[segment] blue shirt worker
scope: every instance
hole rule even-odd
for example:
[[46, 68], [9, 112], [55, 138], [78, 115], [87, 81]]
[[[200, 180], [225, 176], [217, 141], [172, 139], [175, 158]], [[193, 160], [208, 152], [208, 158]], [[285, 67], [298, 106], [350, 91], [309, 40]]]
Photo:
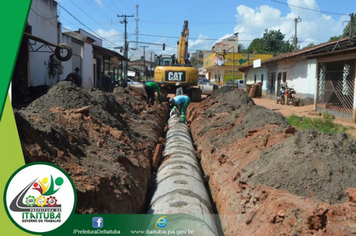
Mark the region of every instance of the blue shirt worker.
[[173, 98], [172, 98], [168, 101], [174, 106], [173, 109], [177, 109], [181, 115], [181, 121], [184, 122], [186, 121], [186, 112], [187, 108], [190, 103], [190, 99], [188, 96], [184, 95], [180, 95]]

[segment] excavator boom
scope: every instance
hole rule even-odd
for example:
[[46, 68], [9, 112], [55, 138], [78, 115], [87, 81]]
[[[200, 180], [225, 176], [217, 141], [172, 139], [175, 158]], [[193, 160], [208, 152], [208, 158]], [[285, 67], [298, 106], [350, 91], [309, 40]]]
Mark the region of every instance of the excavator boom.
[[188, 58], [188, 37], [189, 35], [188, 22], [186, 19], [184, 22], [183, 29], [181, 33], [180, 39], [178, 42], [178, 59], [177, 64], [181, 64], [182, 65], [187, 64]]

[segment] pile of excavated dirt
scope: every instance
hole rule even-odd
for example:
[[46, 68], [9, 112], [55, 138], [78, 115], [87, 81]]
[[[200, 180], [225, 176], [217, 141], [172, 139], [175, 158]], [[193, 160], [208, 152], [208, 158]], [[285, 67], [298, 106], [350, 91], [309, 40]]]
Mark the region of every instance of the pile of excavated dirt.
[[356, 143], [343, 134], [325, 134], [314, 131], [308, 131], [298, 132], [279, 114], [260, 106], [255, 105], [252, 100], [244, 91], [228, 87], [224, 87], [200, 103], [192, 103], [189, 108], [188, 120], [208, 186], [220, 217], [222, 229], [225, 235], [351, 235], [356, 233], [356, 164], [355, 160], [356, 152]]
[[356, 143], [347, 137], [345, 133], [333, 134], [320, 133], [314, 130], [307, 130], [298, 133], [293, 137], [269, 149], [262, 153], [259, 159], [249, 165], [240, 180], [243, 182], [249, 182], [253, 184], [261, 184], [280, 189], [286, 190], [299, 196], [304, 196], [313, 199], [333, 204], [338, 203], [342, 203], [348, 200], [346, 192], [346, 189], [352, 187], [356, 188]]
[[77, 191], [77, 213], [108, 213], [112, 214], [139, 213], [145, 212], [147, 192], [151, 177], [152, 156], [159, 139], [163, 134], [164, 126], [168, 113], [168, 105], [159, 105], [148, 108], [145, 103], [145, 93], [144, 89], [126, 88], [116, 88], [113, 93], [107, 93], [95, 89], [85, 90], [76, 86], [70, 82], [63, 81], [52, 87], [46, 94], [34, 101], [24, 109], [15, 111], [15, 115], [22, 147], [26, 163], [40, 161], [51, 162], [66, 170], [73, 180]]

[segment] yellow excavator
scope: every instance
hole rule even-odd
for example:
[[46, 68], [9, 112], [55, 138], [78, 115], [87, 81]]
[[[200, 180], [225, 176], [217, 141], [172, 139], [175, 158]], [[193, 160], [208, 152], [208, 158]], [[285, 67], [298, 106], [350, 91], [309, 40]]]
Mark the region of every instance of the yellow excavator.
[[189, 36], [188, 22], [189, 21], [185, 20], [179, 41], [177, 42], [178, 46], [178, 56], [172, 55], [160, 55], [156, 57], [155, 67], [154, 74], [154, 80], [160, 87], [162, 98], [166, 98], [168, 93], [180, 94], [177, 92], [183, 89], [183, 93], [189, 95], [192, 102], [197, 102], [201, 101], [201, 96], [202, 92], [198, 85], [198, 78], [199, 74], [197, 68], [193, 67], [190, 62], [189, 58], [188, 47], [188, 34]]

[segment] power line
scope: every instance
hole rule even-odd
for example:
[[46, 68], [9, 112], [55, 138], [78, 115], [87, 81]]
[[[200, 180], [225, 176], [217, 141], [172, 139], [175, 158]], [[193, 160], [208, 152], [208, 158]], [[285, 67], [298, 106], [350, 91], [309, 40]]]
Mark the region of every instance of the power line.
[[116, 44], [110, 41], [105, 39], [98, 34], [93, 30], [82, 22], [71, 13], [58, 3], [59, 8], [60, 7], [65, 11], [76, 20], [85, 27], [99, 38], [106, 41], [107, 42], [113, 45], [117, 45]]
[[[144, 34], [139, 34], [140, 36], [153, 37], [164, 38], [168, 38], [179, 39], [179, 37], [175, 36], [156, 35]], [[223, 40], [220, 38], [217, 39], [213, 38], [198, 38], [190, 37], [190, 39], [199, 40], [197, 39], [201, 40], [210, 41]], [[239, 39], [239, 41], [244, 41], [249, 42], [254, 40], [252, 39], [253, 40], [249, 39]], [[107, 37], [106, 38], [116, 37], [120, 35], [119, 34], [115, 34]], [[129, 35], [135, 35], [132, 33], [126, 33]]]
[[[138, 34], [142, 36], [153, 37], [157, 37], [172, 38], [180, 38], [176, 36], [172, 36], [156, 35], [142, 34]], [[196, 38], [190, 37], [190, 39], [193, 39], [198, 40], [196, 39], [210, 41], [223, 40], [220, 38], [216, 39], [212, 38]], [[254, 41], [252, 40], [246, 39], [248, 40], [239, 39], [239, 41]]]
[[[117, 11], [120, 11], [120, 8], [115, 4], [116, 3], [111, 0], [109, 1], [113, 4], [112, 5], [116, 7], [116, 10], [112, 9], [114, 12], [115, 10], [115, 15]], [[110, 9], [111, 9], [111, 8], [110, 7]]]
[[131, 11], [125, 4], [122, 0], [120, 0], [120, 1], [129, 12], [133, 15], [134, 15]]
[[71, 16], [81, 24], [88, 29], [98, 37], [101, 38], [101, 36], [96, 33], [96, 32], [91, 29], [78, 19], [71, 13], [58, 3], [58, 7], [59, 6]]
[[95, 20], [81, 8], [76, 4], [75, 5], [74, 1], [70, 0], [76, 7], [91, 19], [97, 24], [103, 28], [103, 29], [107, 31], [108, 30], [104, 28], [106, 27], [104, 27], [99, 23]]
[[42, 15], [38, 13], [33, 9], [31, 7], [31, 11], [32, 11], [38, 16], [46, 20], [51, 20], [56, 18], [57, 16], [49, 18], [47, 18]]
[[89, 0], [85, 0], [86, 4], [89, 6], [90, 6], [91, 9], [95, 9], [94, 12], [99, 15], [103, 20], [104, 18], [104, 21], [106, 21], [107, 13], [106, 15], [104, 14], [100, 11], [96, 10], [98, 8], [97, 5], [94, 5], [93, 1]]
[[270, 0], [270, 1], [285, 5], [292, 7], [298, 8], [306, 10], [318, 12], [327, 14], [340, 15], [342, 16], [347, 15], [347, 16], [350, 14], [345, 14], [332, 12], [322, 11], [316, 9], [312, 9], [304, 7], [294, 5], [279, 1], [275, 0]]

